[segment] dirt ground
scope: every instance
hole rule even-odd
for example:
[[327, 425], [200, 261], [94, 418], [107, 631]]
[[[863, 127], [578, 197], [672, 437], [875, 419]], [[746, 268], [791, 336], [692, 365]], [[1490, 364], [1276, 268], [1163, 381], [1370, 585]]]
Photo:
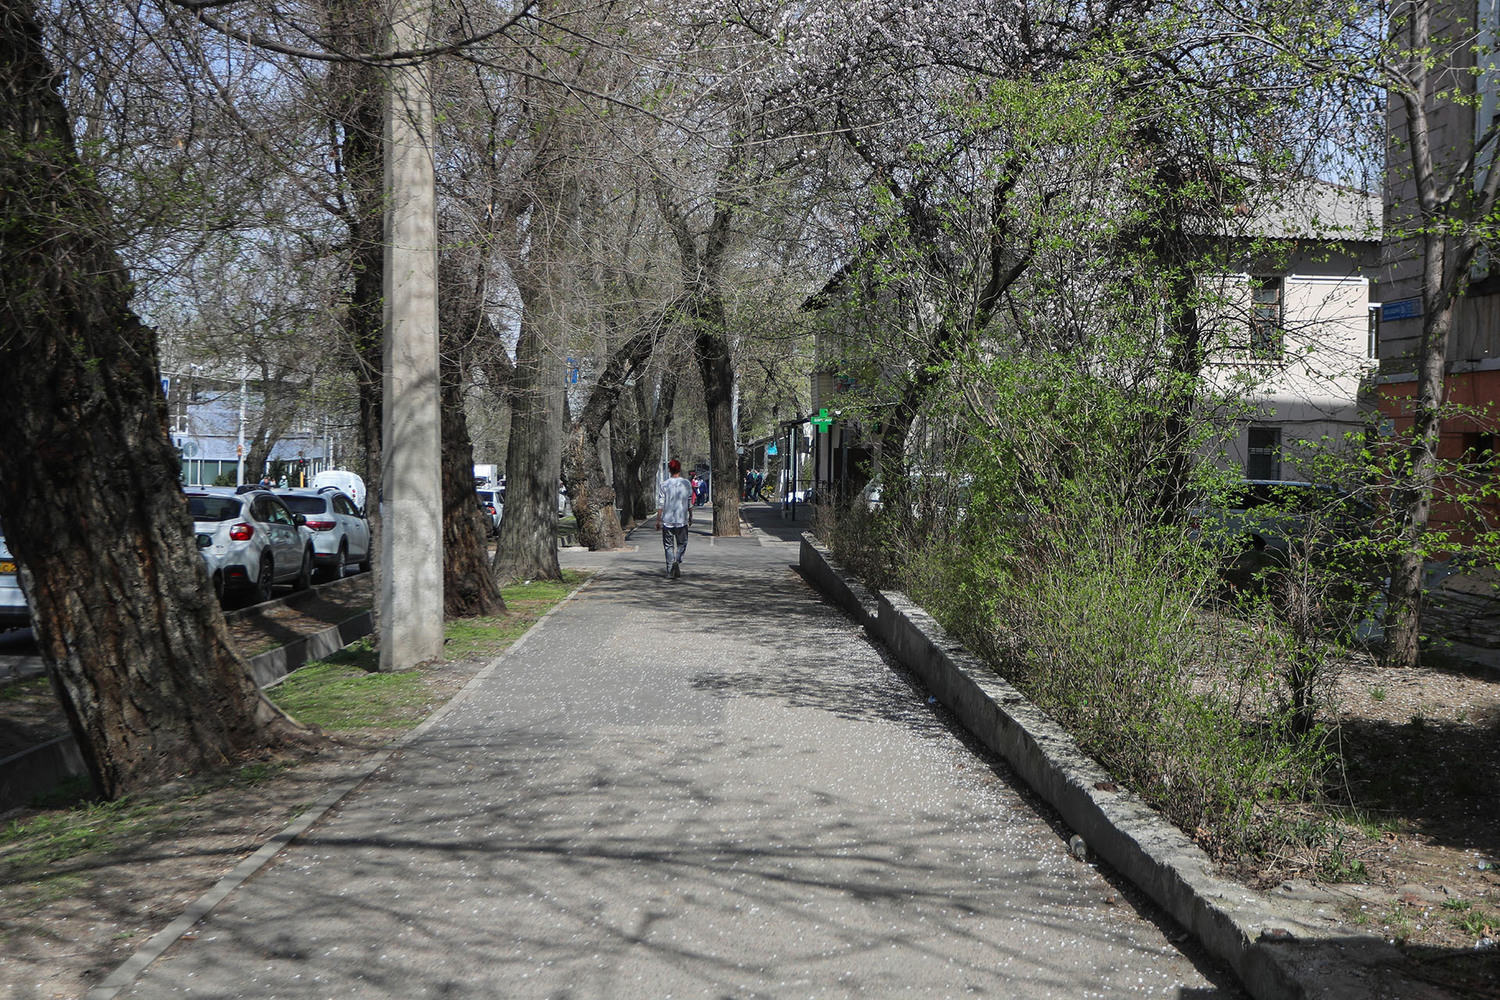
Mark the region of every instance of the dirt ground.
[[[1500, 704], [1500, 670], [1435, 646], [1422, 669], [1387, 670], [1361, 659], [1346, 666], [1338, 681], [1339, 735], [1347, 759], [1348, 794], [1359, 810], [1301, 843], [1293, 839], [1271, 869], [1240, 873], [1253, 884], [1312, 879], [1342, 896], [1345, 919], [1368, 932], [1406, 944], [1419, 972], [1464, 996], [1500, 998]], [[53, 865], [46, 879], [21, 882], [7, 875], [11, 862], [0, 845], [0, 999], [47, 1000], [80, 996], [323, 792], [359, 772], [397, 732], [366, 732], [250, 761], [260, 780], [159, 791], [157, 798], [176, 803], [99, 849]], [[330, 619], [368, 607], [368, 582], [364, 590], [266, 614], [240, 615], [232, 627], [241, 646], [252, 649], [290, 633], [327, 627]], [[0, 691], [0, 738], [28, 740], [61, 730], [61, 719], [46, 684], [31, 684], [23, 697]], [[452, 696], [483, 666], [483, 660], [466, 660], [428, 669], [429, 710]], [[1469, 623], [1466, 642], [1487, 641], [1488, 626]], [[1484, 606], [1495, 612], [1494, 645], [1500, 663], [1500, 606]], [[32, 811], [21, 809], [0, 820], [22, 819]]]

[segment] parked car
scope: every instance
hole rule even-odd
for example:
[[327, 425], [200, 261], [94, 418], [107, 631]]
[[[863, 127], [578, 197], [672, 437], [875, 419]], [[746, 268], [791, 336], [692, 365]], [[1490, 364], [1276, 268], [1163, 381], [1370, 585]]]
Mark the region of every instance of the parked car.
[[1284, 560], [1296, 545], [1305, 552], [1324, 543], [1351, 541], [1366, 533], [1373, 518], [1373, 507], [1351, 494], [1331, 486], [1302, 481], [1246, 480], [1237, 485], [1221, 504], [1200, 504], [1189, 511], [1194, 530], [1206, 539], [1221, 541], [1233, 550], [1255, 549]]
[[371, 533], [367, 521], [351, 498], [335, 487], [323, 487], [319, 489], [280, 490], [275, 493], [294, 515], [301, 514], [305, 519], [305, 527], [311, 532], [316, 570], [323, 579], [336, 580], [344, 577], [349, 562], [356, 562], [361, 571], [369, 571], [371, 564]]
[[225, 596], [225, 584], [223, 568], [223, 557], [215, 551], [214, 534], [195, 530], [195, 540], [209, 576], [216, 599], [222, 604]]
[[204, 487], [187, 490], [186, 494], [196, 533], [209, 536], [209, 544], [198, 541], [206, 561], [217, 561], [226, 595], [248, 595], [258, 603], [270, 599], [274, 585], [289, 582], [296, 590], [310, 587], [314, 566], [313, 533], [305, 527], [305, 516], [292, 513], [278, 497], [263, 489], [239, 493], [229, 487]]
[[17, 565], [5, 541], [3, 532], [0, 532], [0, 627], [8, 628], [29, 626], [31, 622], [29, 606], [20, 585]]
[[352, 500], [355, 507], [363, 514], [367, 509], [367, 495], [366, 486], [362, 477], [351, 471], [339, 469], [316, 472], [308, 486], [314, 490], [326, 487], [333, 487], [339, 490]]
[[500, 488], [482, 487], [476, 490], [478, 501], [482, 510], [488, 519], [487, 526], [487, 534], [492, 537], [498, 534], [499, 526], [503, 516], [504, 500], [504, 490]]

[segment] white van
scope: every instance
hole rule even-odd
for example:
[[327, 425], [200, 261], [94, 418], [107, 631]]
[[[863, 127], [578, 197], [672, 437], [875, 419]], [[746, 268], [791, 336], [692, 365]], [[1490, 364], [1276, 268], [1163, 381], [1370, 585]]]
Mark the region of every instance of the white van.
[[350, 470], [324, 470], [315, 474], [310, 482], [310, 488], [317, 489], [327, 486], [331, 486], [341, 490], [352, 499], [361, 512], [365, 511], [367, 491], [362, 477]]

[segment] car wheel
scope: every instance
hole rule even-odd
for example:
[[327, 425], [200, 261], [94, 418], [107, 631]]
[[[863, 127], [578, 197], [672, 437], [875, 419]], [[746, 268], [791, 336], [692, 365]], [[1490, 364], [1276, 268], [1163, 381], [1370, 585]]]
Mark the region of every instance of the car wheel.
[[262, 603], [271, 600], [274, 586], [274, 559], [268, 552], [261, 557], [259, 573], [253, 592], [254, 598], [253, 603]]
[[293, 583], [294, 590], [301, 591], [309, 589], [312, 584], [313, 562], [313, 554], [310, 548], [304, 551], [301, 565], [298, 574]]
[[348, 558], [347, 546], [346, 542], [341, 542], [333, 563], [321, 570], [321, 577], [324, 581], [331, 582], [341, 580], [346, 574], [346, 569]]

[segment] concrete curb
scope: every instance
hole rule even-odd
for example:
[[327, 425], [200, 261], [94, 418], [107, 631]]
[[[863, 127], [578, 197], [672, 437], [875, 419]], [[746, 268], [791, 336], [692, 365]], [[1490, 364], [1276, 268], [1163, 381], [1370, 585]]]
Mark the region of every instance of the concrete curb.
[[1338, 926], [1331, 897], [1272, 901], [1214, 875], [1207, 854], [1131, 792], [1118, 786], [1059, 726], [945, 632], [931, 616], [900, 593], [882, 592], [875, 598], [845, 572], [812, 534], [803, 534], [800, 564], [803, 575], [855, 618], [873, 638], [881, 640], [982, 743], [1005, 758], [1021, 778], [1059, 813], [1093, 852], [1148, 895], [1200, 941], [1209, 953], [1225, 963], [1256, 1000], [1369, 997], [1372, 993], [1349, 968], [1400, 961], [1396, 950], [1377, 938], [1352, 934]]
[[290, 673], [307, 662], [326, 656], [371, 633], [374, 627], [373, 610], [366, 610], [335, 626], [296, 640], [286, 645], [248, 658], [254, 678], [259, 687], [266, 688], [276, 685]]
[[518, 653], [545, 622], [601, 576], [602, 569], [570, 592], [535, 623], [513, 644], [483, 668], [456, 694], [420, 724], [370, 761], [351, 778], [329, 790], [302, 813], [188, 906], [181, 915], [147, 941], [101, 983], [83, 995], [82, 1000], [112, 1000], [149, 966], [236, 889], [273, 860], [286, 847], [322, 819], [346, 797], [393, 757], [423, 735], [459, 705], [473, 696], [479, 685], [489, 680], [505, 662]]
[[[51, 790], [67, 779], [87, 775], [87, 769], [74, 736], [68, 734], [0, 761], [0, 810], [9, 809], [25, 803], [35, 796]], [[247, 658], [257, 685], [262, 688], [274, 686], [290, 673], [310, 660], [326, 656], [373, 631], [373, 611], [365, 611], [335, 626], [296, 640], [282, 647]]]

